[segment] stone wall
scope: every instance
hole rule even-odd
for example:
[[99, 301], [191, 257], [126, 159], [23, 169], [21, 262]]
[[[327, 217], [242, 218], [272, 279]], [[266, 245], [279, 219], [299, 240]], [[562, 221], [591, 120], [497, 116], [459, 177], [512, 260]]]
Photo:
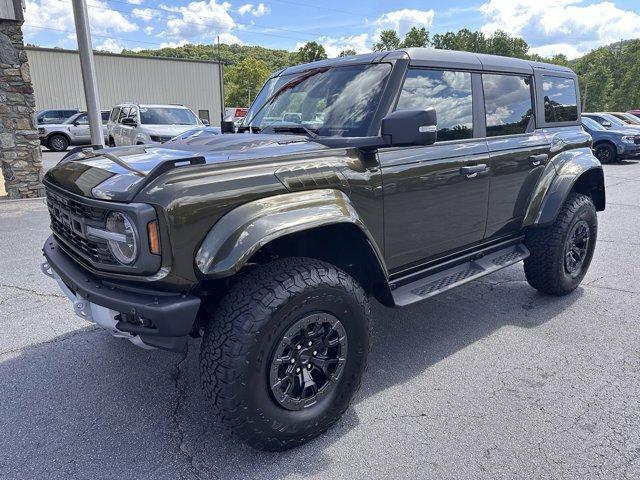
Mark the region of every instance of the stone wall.
[[24, 48], [20, 22], [0, 19], [0, 158], [5, 184], [5, 190], [10, 198], [27, 198], [43, 195], [41, 150], [33, 114], [35, 103], [26, 52]]

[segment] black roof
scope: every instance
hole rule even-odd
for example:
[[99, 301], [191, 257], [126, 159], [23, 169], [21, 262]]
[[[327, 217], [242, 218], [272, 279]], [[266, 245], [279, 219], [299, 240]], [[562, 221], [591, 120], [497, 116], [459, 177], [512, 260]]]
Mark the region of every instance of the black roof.
[[456, 69], [492, 71], [510, 73], [532, 74], [534, 69], [539, 69], [575, 75], [571, 69], [558, 65], [527, 60], [517, 58], [458, 51], [429, 48], [410, 48], [384, 52], [376, 52], [346, 57], [341, 57], [290, 67], [282, 70], [277, 74], [288, 74], [325, 66], [348, 65], [352, 64], [375, 63], [385, 60], [391, 60], [403, 58], [409, 59], [411, 65]]

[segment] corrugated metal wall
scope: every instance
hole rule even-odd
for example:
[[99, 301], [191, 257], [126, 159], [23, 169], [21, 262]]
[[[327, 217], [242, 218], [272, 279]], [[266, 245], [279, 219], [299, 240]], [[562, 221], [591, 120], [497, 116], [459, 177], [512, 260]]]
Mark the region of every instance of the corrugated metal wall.
[[[106, 54], [95, 54], [95, 58], [99, 95], [102, 109], [110, 109], [118, 103], [129, 102], [167, 104], [180, 104], [190, 107], [197, 115], [199, 110], [207, 110], [212, 124], [219, 125], [221, 108], [218, 64], [213, 62], [205, 62], [125, 56]], [[61, 50], [26, 48], [30, 66], [37, 110], [52, 108], [86, 108], [79, 58], [78, 52]]]
[[5, 19], [15, 19], [14, 5], [13, 0], [0, 0], [0, 18]]

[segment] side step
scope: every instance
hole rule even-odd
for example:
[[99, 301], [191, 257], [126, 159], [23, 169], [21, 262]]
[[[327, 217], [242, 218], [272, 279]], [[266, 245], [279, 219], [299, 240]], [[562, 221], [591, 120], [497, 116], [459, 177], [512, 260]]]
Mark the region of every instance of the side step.
[[530, 253], [524, 244], [517, 244], [499, 250], [475, 259], [419, 279], [399, 287], [392, 292], [396, 306], [405, 306], [431, 297], [516, 263], [528, 257]]

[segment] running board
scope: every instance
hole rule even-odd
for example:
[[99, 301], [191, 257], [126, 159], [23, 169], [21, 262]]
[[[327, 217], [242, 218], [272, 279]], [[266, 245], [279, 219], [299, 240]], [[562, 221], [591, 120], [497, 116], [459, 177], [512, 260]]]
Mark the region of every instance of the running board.
[[519, 262], [527, 258], [530, 253], [524, 244], [517, 244], [485, 255], [481, 257], [419, 279], [395, 289], [392, 293], [396, 306], [405, 306], [431, 297]]

